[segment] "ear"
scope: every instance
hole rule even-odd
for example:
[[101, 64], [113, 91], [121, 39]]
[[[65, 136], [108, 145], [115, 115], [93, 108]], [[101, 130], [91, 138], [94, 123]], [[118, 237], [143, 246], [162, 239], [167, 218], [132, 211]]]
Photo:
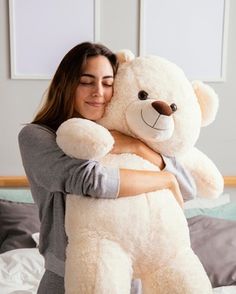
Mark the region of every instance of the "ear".
[[119, 63], [129, 62], [133, 60], [135, 57], [133, 53], [129, 50], [128, 49], [124, 49], [116, 53], [117, 58]]
[[193, 88], [198, 100], [198, 102], [200, 106], [202, 117], [202, 121], [201, 126], [203, 127], [208, 125], [213, 122], [216, 116], [217, 110], [218, 112], [219, 100], [218, 96], [216, 93], [211, 87], [200, 81], [196, 81], [198, 80], [192, 82], [192, 84]]

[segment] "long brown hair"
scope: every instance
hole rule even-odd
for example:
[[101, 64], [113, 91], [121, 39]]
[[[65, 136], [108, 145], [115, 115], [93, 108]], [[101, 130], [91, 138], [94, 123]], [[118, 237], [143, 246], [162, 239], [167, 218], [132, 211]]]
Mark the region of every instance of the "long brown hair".
[[35, 117], [32, 123], [45, 125], [55, 130], [58, 128], [61, 123], [73, 116], [74, 110], [74, 97], [77, 86], [78, 86], [83, 67], [86, 63], [87, 58], [94, 56], [103, 55], [109, 60], [115, 76], [118, 65], [117, 59], [115, 54], [102, 44], [84, 42], [72, 48], [64, 57], [59, 65], [51, 82], [45, 102]]

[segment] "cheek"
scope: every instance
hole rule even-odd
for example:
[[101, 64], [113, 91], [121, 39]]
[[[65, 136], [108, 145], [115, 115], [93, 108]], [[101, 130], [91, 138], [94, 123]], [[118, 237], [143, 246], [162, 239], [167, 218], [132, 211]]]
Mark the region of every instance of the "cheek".
[[108, 89], [106, 92], [106, 101], [109, 102], [110, 102], [111, 98], [112, 100], [113, 93], [113, 89]]
[[75, 100], [78, 100], [84, 97], [85, 94], [82, 88], [80, 87], [79, 86], [76, 90], [75, 95]]
[[80, 93], [76, 93], [74, 100], [74, 107], [75, 111], [79, 111], [78, 112], [81, 110], [82, 104], [82, 102], [83, 98], [82, 100], [81, 95], [77, 95]]
[[81, 88], [79, 87], [76, 89], [74, 103], [75, 105], [79, 105], [84, 98], [86, 94], [84, 90]]

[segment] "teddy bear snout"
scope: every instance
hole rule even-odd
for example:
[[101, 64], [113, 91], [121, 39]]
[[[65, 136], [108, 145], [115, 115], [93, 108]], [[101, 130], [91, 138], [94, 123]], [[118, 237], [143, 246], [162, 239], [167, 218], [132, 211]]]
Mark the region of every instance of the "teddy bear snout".
[[170, 105], [169, 106], [166, 102], [162, 101], [154, 101], [153, 103], [152, 101], [152, 106], [159, 114], [169, 116], [174, 113], [177, 109], [177, 107], [175, 103], [173, 103]]

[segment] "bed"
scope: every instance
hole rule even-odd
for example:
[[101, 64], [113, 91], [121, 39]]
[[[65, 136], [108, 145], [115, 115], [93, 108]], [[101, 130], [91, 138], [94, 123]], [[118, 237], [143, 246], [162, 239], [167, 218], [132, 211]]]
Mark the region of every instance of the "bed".
[[[39, 234], [39, 228], [40, 224], [37, 215], [37, 208], [33, 201], [28, 185], [26, 177], [0, 177], [0, 294], [32, 294], [36, 293], [39, 282], [44, 272], [44, 261], [38, 250]], [[195, 199], [190, 201], [185, 204], [185, 213], [189, 226], [192, 246], [195, 252], [202, 261], [214, 286], [213, 294], [236, 294], [236, 201], [231, 201], [229, 194], [224, 193], [217, 200]], [[225, 185], [231, 187], [236, 187], [236, 177], [225, 177]], [[216, 254], [213, 253], [212, 247], [216, 248]], [[208, 241], [212, 239], [212, 244]], [[205, 244], [209, 244], [207, 248]]]

